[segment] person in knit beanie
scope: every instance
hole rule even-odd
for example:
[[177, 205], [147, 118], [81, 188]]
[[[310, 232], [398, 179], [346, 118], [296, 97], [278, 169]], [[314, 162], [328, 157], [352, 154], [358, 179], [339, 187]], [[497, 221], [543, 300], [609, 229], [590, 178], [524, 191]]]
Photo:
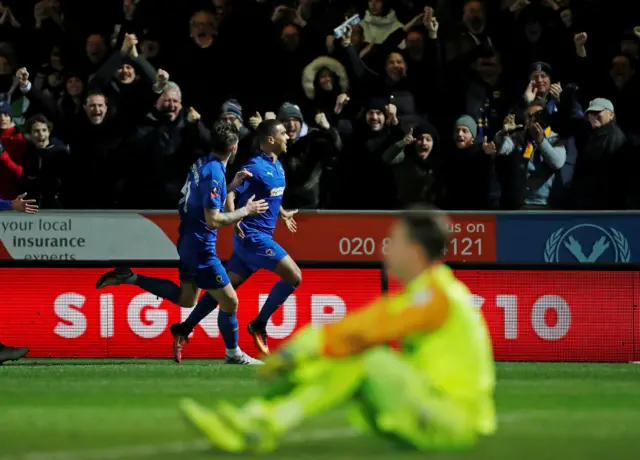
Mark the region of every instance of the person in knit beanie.
[[462, 149], [467, 148], [474, 144], [478, 129], [476, 121], [470, 115], [463, 115], [455, 122], [454, 133], [454, 140], [457, 148]]
[[244, 123], [242, 109], [242, 107], [239, 102], [235, 99], [229, 99], [222, 105], [219, 120], [225, 122], [233, 123], [238, 125], [237, 121], [241, 125]]
[[482, 210], [495, 209], [499, 198], [499, 188], [494, 168], [494, 157], [485, 153], [483, 149], [483, 144], [478, 139], [478, 127], [476, 122], [470, 115], [463, 115], [455, 122], [452, 137], [454, 146], [446, 151], [443, 167], [443, 183], [447, 185], [443, 197], [443, 208], [453, 210]]
[[240, 104], [236, 99], [229, 99], [222, 105], [218, 119], [221, 122], [234, 124], [239, 129], [239, 137], [241, 141], [244, 141], [242, 147], [250, 147], [249, 134], [251, 134], [251, 130], [244, 125], [243, 112], [242, 106]]
[[233, 124], [237, 127], [240, 141], [238, 147], [235, 159], [232, 163], [228, 164], [227, 168], [228, 176], [232, 179], [238, 171], [248, 162], [255, 152], [254, 139], [252, 132], [248, 127], [244, 125], [243, 109], [240, 103], [235, 99], [228, 99], [221, 107], [218, 117], [219, 122]]
[[286, 130], [287, 135], [291, 141], [295, 141], [302, 137], [306, 136], [309, 130], [308, 126], [304, 121], [303, 115], [299, 106], [288, 102], [285, 102], [280, 108], [277, 119], [282, 122]]
[[287, 102], [285, 102], [280, 108], [278, 114], [278, 120], [283, 121], [290, 119], [295, 119], [301, 122], [305, 121], [304, 120], [303, 116], [300, 109], [297, 105]]
[[375, 97], [367, 101], [364, 105], [366, 123], [373, 132], [380, 132], [385, 130], [387, 120], [385, 115], [387, 107], [387, 104], [384, 98]]
[[405, 117], [401, 124], [405, 134], [403, 138], [387, 148], [383, 156], [384, 162], [390, 165], [393, 169], [398, 202], [403, 207], [407, 207], [413, 204], [422, 203], [438, 204], [441, 186], [439, 178], [441, 162], [438, 154], [434, 152], [438, 142], [438, 134], [435, 128], [426, 120], [421, 117]]

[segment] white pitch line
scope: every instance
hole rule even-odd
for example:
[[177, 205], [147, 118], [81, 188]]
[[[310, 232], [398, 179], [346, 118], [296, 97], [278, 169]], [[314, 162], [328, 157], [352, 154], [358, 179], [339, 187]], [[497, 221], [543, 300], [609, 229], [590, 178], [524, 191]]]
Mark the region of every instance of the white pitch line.
[[[34, 452], [16, 455], [1, 456], [0, 460], [118, 460], [129, 458], [151, 457], [164, 454], [181, 454], [206, 451], [212, 448], [205, 440], [188, 443], [181, 442], [158, 444], [122, 446], [102, 449], [67, 451]], [[333, 429], [322, 429], [290, 434], [284, 441], [289, 443], [297, 443], [355, 437], [359, 436], [359, 432], [355, 429], [346, 427]], [[541, 412], [516, 412], [499, 415], [500, 421], [507, 422], [517, 420], [541, 413]]]
[[1, 460], [111, 460], [131, 458], [149, 457], [167, 453], [172, 454], [179, 454], [192, 452], [205, 451], [211, 446], [205, 442], [201, 442], [185, 443], [177, 442], [166, 444], [121, 446], [112, 448], [78, 451], [35, 452], [14, 456], [6, 456], [0, 457]]
[[[164, 454], [178, 454], [211, 450], [211, 445], [203, 440], [189, 443], [181, 442], [159, 444], [120, 446], [111, 448], [87, 450], [67, 451], [35, 452], [18, 455], [1, 456], [0, 460], [114, 460], [137, 457], [149, 457]], [[317, 430], [300, 433], [294, 433], [284, 440], [289, 443], [297, 443], [358, 436], [358, 432], [350, 428]]]

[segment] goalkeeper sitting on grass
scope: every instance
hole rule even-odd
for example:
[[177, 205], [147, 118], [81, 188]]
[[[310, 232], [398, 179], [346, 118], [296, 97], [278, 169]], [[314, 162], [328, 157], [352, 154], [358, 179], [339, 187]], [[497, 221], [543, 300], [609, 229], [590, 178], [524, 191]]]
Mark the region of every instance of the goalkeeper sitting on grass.
[[[439, 259], [447, 245], [447, 221], [444, 215], [426, 211], [413, 211], [405, 214], [394, 227], [386, 263], [393, 275], [406, 285], [399, 295], [383, 298], [349, 315], [339, 323], [302, 330], [276, 354], [268, 358], [262, 372], [280, 378], [265, 396], [237, 409], [223, 402], [213, 412], [190, 400], [183, 400], [180, 407], [188, 419], [202, 432], [216, 448], [232, 452], [265, 452], [275, 450], [282, 436], [305, 420], [330, 409], [350, 404], [353, 423], [366, 430], [421, 450], [467, 448], [473, 446], [479, 435], [490, 435], [497, 430], [493, 394], [495, 383], [494, 365], [489, 335], [481, 314], [471, 303], [470, 292]], [[401, 341], [400, 351], [395, 351], [385, 345], [393, 341]]]

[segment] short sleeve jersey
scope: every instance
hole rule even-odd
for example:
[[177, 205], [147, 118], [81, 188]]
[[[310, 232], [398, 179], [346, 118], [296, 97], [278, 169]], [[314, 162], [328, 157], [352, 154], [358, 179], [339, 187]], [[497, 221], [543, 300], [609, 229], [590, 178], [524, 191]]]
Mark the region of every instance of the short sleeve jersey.
[[251, 197], [255, 195], [254, 200], [265, 199], [270, 208], [263, 214], [245, 217], [240, 224], [247, 240], [260, 240], [272, 238], [277, 222], [286, 185], [284, 169], [279, 161], [261, 151], [255, 156], [243, 167], [253, 175], [234, 191], [237, 195], [236, 202], [236, 208], [244, 206]]
[[199, 159], [191, 167], [184, 186], [181, 192], [182, 196], [179, 202], [180, 223], [178, 249], [181, 260], [191, 266], [206, 266], [212, 259], [217, 259], [216, 246], [217, 231], [206, 226], [205, 210], [210, 209], [224, 212], [225, 201], [227, 196], [225, 173], [225, 166], [216, 156], [210, 155], [208, 157]]

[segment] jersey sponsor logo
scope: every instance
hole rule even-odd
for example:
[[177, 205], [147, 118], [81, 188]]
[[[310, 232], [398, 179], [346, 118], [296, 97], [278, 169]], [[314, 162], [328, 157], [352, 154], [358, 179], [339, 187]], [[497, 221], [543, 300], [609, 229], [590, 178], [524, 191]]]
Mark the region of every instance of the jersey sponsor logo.
[[270, 196], [274, 197], [275, 196], [282, 196], [284, 193], [285, 187], [278, 187], [270, 190]]

